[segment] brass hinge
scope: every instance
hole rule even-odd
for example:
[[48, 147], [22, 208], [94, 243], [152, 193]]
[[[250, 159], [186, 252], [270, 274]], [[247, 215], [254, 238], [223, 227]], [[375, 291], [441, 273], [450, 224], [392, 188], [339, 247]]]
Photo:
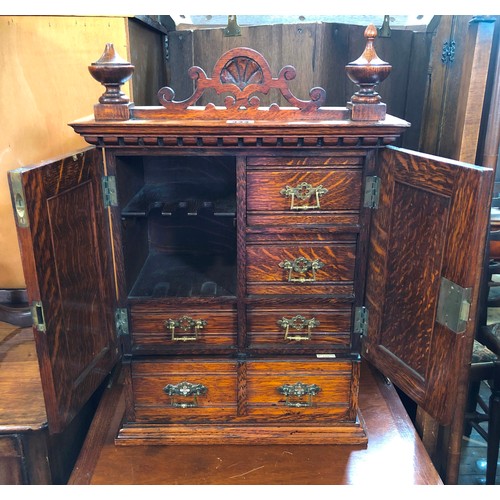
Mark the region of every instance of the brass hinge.
[[237, 16], [235, 15], [228, 15], [228, 23], [226, 27], [223, 31], [224, 37], [242, 36], [241, 35], [241, 30], [237, 22]]
[[116, 178], [113, 176], [102, 176], [102, 182], [103, 202], [105, 208], [118, 205], [116, 186]]
[[364, 207], [373, 209], [377, 209], [379, 205], [380, 189], [380, 178], [376, 176], [368, 176], [365, 181], [364, 202]]
[[471, 304], [472, 288], [464, 288], [441, 276], [441, 280], [437, 310], [436, 321], [441, 324], [447, 327], [455, 333], [463, 333], [466, 329], [469, 319], [469, 315]]
[[128, 312], [126, 308], [117, 308], [115, 311], [115, 321], [117, 336], [124, 336], [129, 335]]
[[31, 311], [33, 324], [36, 330], [40, 332], [45, 332], [46, 328], [45, 317], [42, 302], [40, 301], [33, 301], [31, 305]]
[[19, 169], [10, 172], [11, 190], [12, 203], [15, 211], [16, 221], [17, 226], [21, 228], [29, 227], [29, 221], [26, 206], [25, 192], [23, 188], [21, 176], [23, 169]]
[[368, 310], [365, 306], [355, 307], [354, 328], [354, 333], [361, 334], [362, 336], [366, 336], [368, 328], [368, 322], [369, 318]]

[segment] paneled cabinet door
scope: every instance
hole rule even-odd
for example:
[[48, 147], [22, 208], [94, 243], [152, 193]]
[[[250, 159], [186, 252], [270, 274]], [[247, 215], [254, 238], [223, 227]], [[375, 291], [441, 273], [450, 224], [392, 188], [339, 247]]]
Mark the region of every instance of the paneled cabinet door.
[[381, 188], [379, 208], [374, 212], [365, 303], [368, 311], [368, 330], [363, 349], [364, 355], [423, 409], [444, 426], [449, 424], [455, 411], [458, 391], [466, 383], [471, 356], [480, 279], [489, 214], [489, 199], [493, 171], [479, 167], [390, 147], [382, 152], [380, 166]]
[[50, 432], [60, 432], [74, 417], [111, 370], [117, 359], [114, 325], [112, 281], [113, 272], [109, 248], [109, 236], [101, 186], [103, 167], [101, 153], [92, 147], [65, 158], [61, 158], [31, 167], [17, 169], [8, 173], [29, 300], [32, 305], [35, 338]]

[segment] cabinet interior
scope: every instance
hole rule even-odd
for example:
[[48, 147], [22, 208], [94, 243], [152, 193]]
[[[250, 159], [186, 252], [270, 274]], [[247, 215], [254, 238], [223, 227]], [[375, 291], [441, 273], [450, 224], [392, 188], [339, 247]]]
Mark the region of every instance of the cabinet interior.
[[194, 156], [144, 156], [116, 156], [116, 180], [121, 219], [121, 227], [126, 286], [129, 298], [206, 297], [235, 296], [236, 290], [236, 157]]

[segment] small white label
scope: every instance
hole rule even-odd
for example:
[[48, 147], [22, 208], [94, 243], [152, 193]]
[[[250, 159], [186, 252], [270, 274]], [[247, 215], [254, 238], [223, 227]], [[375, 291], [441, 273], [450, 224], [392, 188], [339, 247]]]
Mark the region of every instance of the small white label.
[[332, 353], [318, 353], [317, 352], [316, 357], [320, 359], [323, 358], [336, 358], [336, 355]]
[[254, 123], [254, 120], [227, 120], [226, 123], [229, 124], [243, 124]]

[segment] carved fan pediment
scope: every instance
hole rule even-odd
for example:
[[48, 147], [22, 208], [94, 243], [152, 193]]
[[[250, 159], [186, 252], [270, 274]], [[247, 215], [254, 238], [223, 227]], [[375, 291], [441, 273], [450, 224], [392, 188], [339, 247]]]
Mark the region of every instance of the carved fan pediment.
[[259, 85], [264, 84], [264, 74], [259, 64], [254, 60], [244, 56], [236, 57], [227, 62], [220, 73], [220, 82], [223, 84], [235, 84], [241, 91], [250, 84]]
[[[168, 110], [185, 110], [194, 105], [207, 89], [212, 89], [218, 94], [229, 93], [224, 102], [226, 109], [235, 109], [243, 110], [251, 108], [257, 108], [260, 104], [260, 99], [255, 93], [267, 95], [271, 89], [278, 89], [290, 105], [302, 111], [316, 110], [324, 103], [326, 96], [326, 91], [318, 86], [310, 91], [311, 101], [304, 101], [295, 97], [288, 87], [288, 82], [296, 77], [295, 67], [285, 66], [276, 78], [272, 77], [270, 66], [264, 57], [257, 51], [247, 48], [236, 48], [228, 51], [218, 60], [210, 78], [202, 68], [195, 66], [191, 67], [188, 72], [189, 76], [196, 81], [196, 88], [191, 97], [182, 101], [175, 101], [175, 92], [169, 87], [163, 87], [158, 94], [160, 103]], [[280, 109], [277, 104], [272, 104], [269, 109], [276, 111]], [[208, 110], [217, 108], [211, 103], [204, 108]]]

